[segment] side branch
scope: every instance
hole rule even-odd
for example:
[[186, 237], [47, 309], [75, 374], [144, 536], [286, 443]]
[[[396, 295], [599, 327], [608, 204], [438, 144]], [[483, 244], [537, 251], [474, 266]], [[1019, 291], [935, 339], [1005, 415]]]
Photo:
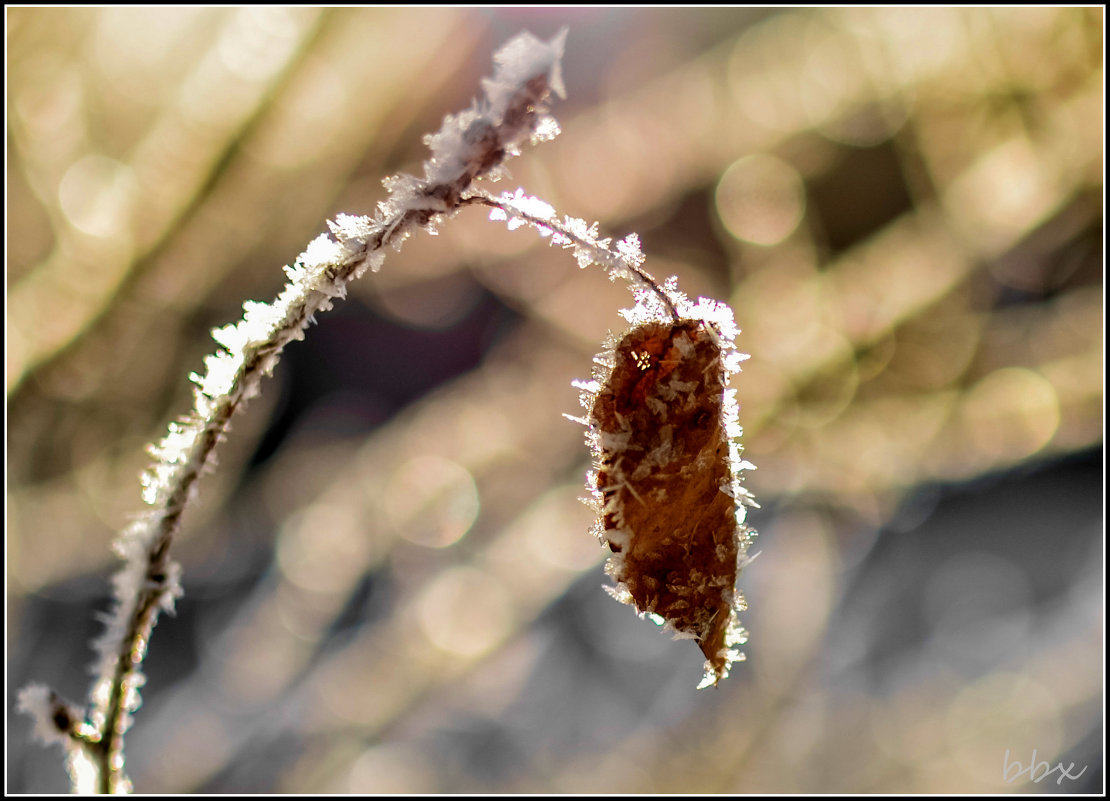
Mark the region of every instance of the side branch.
[[680, 316], [672, 298], [641, 265], [643, 261], [638, 237], [634, 234], [618, 242], [614, 251], [609, 238], [597, 239], [597, 225], [589, 226], [582, 220], [568, 217], [560, 221], [556, 216], [552, 207], [543, 201], [525, 195], [520, 191], [511, 195], [506, 193], [497, 198], [481, 190], [474, 190], [462, 198], [461, 205], [482, 205], [493, 209], [491, 219], [510, 219], [510, 228], [527, 223], [545, 236], [551, 236], [551, 243], [574, 249], [580, 268], [595, 262], [607, 270], [611, 278], [624, 278], [634, 285], [642, 286], [655, 295], [672, 318], [677, 322]]

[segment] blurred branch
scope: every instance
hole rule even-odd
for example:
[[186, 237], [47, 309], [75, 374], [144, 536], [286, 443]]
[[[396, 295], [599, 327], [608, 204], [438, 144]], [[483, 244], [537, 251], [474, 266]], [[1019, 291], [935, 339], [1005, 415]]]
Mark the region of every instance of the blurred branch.
[[[288, 12], [284, 24], [258, 25], [252, 18], [267, 11], [243, 8], [210, 33], [210, 46], [180, 83], [176, 94], [125, 158], [116, 160], [96, 152], [96, 142], [81, 142], [86, 154], [70, 154], [69, 186], [86, 172], [100, 194], [87, 208], [77, 209], [73, 200], [64, 210], [72, 219], [54, 226], [56, 238], [51, 253], [8, 290], [12, 315], [8, 330], [16, 345], [10, 348], [6, 387], [10, 397], [25, 379], [73, 346], [88, 329], [109, 314], [125, 283], [135, 278], [134, 270], [164, 244], [191, 209], [200, 208], [235, 147], [265, 115], [311, 45], [322, 15], [318, 10], [304, 9]], [[50, 150], [56, 143], [17, 117], [12, 122], [13, 145], [23, 166], [58, 159]], [[38, 312], [48, 301], [55, 304], [64, 298], [71, 313], [55, 316], [53, 326], [39, 326]], [[30, 170], [27, 176], [39, 195], [48, 197], [56, 190], [48, 183], [65, 178]], [[249, 72], [225, 58], [229, 48], [238, 48], [242, 59], [256, 61]], [[81, 274], [79, 292], [73, 292], [72, 275]], [[266, 32], [253, 42], [246, 31]], [[133, 192], [144, 202], [134, 203]]]

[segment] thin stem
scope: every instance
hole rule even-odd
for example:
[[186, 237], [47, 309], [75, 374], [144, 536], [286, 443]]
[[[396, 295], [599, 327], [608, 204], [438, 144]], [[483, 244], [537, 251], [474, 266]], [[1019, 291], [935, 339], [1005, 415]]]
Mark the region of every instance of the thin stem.
[[462, 198], [460, 205], [481, 205], [496, 209], [510, 217], [520, 219], [540, 231], [557, 232], [572, 246], [588, 252], [594, 262], [611, 267], [616, 267], [629, 273], [640, 283], [655, 293], [676, 323], [681, 317], [671, 298], [653, 277], [632, 260], [613, 250], [601, 241], [583, 235], [556, 218], [537, 215], [480, 190], [473, 190]]
[[[172, 602], [174, 590], [169, 579], [173, 572], [169, 558], [170, 547], [180, 527], [182, 514], [204, 465], [208, 464], [232, 417], [243, 400], [241, 393], [224, 406], [221, 413], [207, 421], [197, 441], [196, 452], [185, 463], [192, 466], [182, 470], [156, 518], [156, 535], [146, 554], [144, 580], [117, 651], [98, 741], [92, 744], [92, 754], [99, 765], [98, 792], [113, 794], [128, 785], [124, 772], [123, 739], [129, 724], [130, 693], [137, 692], [138, 677], [159, 612]], [[238, 383], [242, 385], [250, 371], [245, 370], [243, 378]]]

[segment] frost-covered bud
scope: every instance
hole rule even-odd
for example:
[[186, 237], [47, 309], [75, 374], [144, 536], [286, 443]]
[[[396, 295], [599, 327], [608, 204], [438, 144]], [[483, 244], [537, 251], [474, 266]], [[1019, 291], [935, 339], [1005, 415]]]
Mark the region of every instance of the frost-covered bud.
[[730, 663], [744, 658], [733, 647], [747, 641], [735, 615], [747, 606], [734, 585], [754, 534], [744, 523], [745, 503], [751, 500], [739, 482], [739, 471], [751, 465], [739, 460], [735, 404], [726, 383], [737, 361], [732, 339], [731, 311], [719, 304], [692, 305], [677, 293], [667, 291], [677, 310], [674, 317], [642, 305], [627, 316], [638, 321], [598, 362], [605, 366], [591, 384], [582, 384], [596, 463], [592, 489], [600, 514], [596, 529], [613, 553], [606, 570], [617, 581], [616, 597], [668, 626], [680, 638], [695, 638], [707, 660], [704, 687], [728, 675]]
[[70, 737], [82, 720], [78, 710], [44, 685], [32, 684], [22, 689], [18, 695], [17, 704], [18, 710], [32, 717], [34, 724], [34, 734], [44, 744], [57, 743], [64, 746], [70, 744]]

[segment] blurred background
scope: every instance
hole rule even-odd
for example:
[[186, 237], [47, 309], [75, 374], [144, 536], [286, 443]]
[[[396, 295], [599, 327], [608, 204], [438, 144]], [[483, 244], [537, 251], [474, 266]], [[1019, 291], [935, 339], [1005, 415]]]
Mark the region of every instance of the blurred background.
[[[128, 770], [139, 792], [602, 792], [855, 793], [1102, 792], [1104, 749], [1103, 327], [1103, 8], [903, 9], [7, 8], [7, 512], [7, 781], [10, 792], [65, 791], [60, 752], [29, 743], [29, 722], [13, 712], [15, 692], [32, 679], [81, 700], [115, 561], [108, 544], [139, 508], [144, 447], [191, 406], [189, 375], [215, 347], [208, 330], [240, 318], [242, 301], [276, 296], [288, 264], [336, 213], [372, 213], [385, 175], [421, 169], [423, 136], [472, 100], [498, 46], [523, 28], [545, 38], [568, 25], [560, 137], [512, 160], [510, 182], [615, 236], [639, 233], [652, 274], [734, 306], [747, 361], [737, 387], [761, 553], [739, 582], [750, 603], [748, 657], [719, 688], [697, 691], [703, 656], [609, 598], [590, 511], [579, 502], [588, 461], [572, 379], [590, 377], [591, 361], [631, 294], [525, 230], [510, 232], [475, 208], [409, 243], [297, 342], [231, 432], [176, 545], [187, 594], [153, 636], [143, 706], [127, 739]], [[1031, 783], [1034, 759], [1074, 768]]]

